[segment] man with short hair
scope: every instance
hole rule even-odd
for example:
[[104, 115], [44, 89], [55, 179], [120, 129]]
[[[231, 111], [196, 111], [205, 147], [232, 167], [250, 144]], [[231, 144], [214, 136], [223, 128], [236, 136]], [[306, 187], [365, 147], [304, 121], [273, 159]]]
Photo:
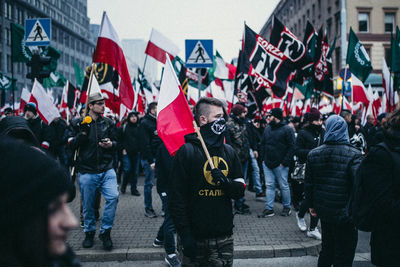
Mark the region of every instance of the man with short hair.
[[139, 126], [140, 147], [140, 151], [141, 163], [144, 170], [145, 175], [144, 188], [144, 196], [145, 216], [151, 218], [157, 217], [152, 205], [152, 188], [154, 185], [154, 178], [155, 160], [157, 148], [161, 144], [161, 140], [158, 136], [157, 131], [157, 102], [151, 102], [148, 106], [147, 114], [143, 118]]
[[235, 151], [230, 145], [224, 144], [224, 134], [226, 127], [224, 105], [220, 100], [213, 98], [201, 98], [195, 106], [195, 118], [199, 126], [201, 134], [215, 167], [212, 169], [196, 133], [184, 136], [186, 143], [179, 149], [175, 155], [171, 173], [171, 180], [169, 186], [168, 208], [180, 238], [183, 249], [183, 265], [194, 266], [233, 266], [233, 230], [232, 199], [238, 199], [244, 196], [245, 186], [240, 161]]
[[270, 120], [269, 124], [265, 129], [262, 138], [260, 146], [261, 153], [260, 154], [263, 158], [263, 165], [266, 188], [266, 207], [260, 217], [273, 216], [275, 215], [274, 211], [275, 187], [277, 181], [281, 190], [283, 209], [280, 216], [289, 216], [291, 213], [291, 201], [290, 190], [288, 182], [288, 178], [289, 166], [293, 158], [295, 149], [295, 137], [293, 129], [284, 123], [283, 118], [283, 111], [279, 108], [273, 108], [270, 113]]
[[50, 147], [51, 143], [51, 138], [52, 138], [50, 130], [47, 124], [44, 122], [42, 120], [38, 114], [36, 104], [32, 102], [28, 102], [24, 107], [24, 114], [23, 116], [27, 121], [30, 128], [41, 145], [42, 149], [46, 150], [47, 152]]
[[69, 144], [75, 150], [79, 149], [79, 153], [77, 161], [77, 165], [79, 184], [82, 197], [83, 205], [84, 225], [85, 239], [82, 244], [83, 248], [88, 248], [92, 247], [96, 229], [96, 224], [94, 206], [96, 193], [96, 189], [99, 189], [106, 200], [101, 224], [99, 237], [103, 242], [103, 248], [106, 250], [111, 250], [113, 246], [110, 234], [113, 226], [118, 200], [118, 187], [115, 170], [113, 168], [113, 164], [114, 152], [117, 146], [115, 128], [113, 122], [109, 119], [102, 116], [105, 109], [105, 104], [104, 99], [100, 92], [89, 96], [88, 102], [89, 116], [78, 120], [79, 128], [73, 128], [72, 137], [69, 138]]

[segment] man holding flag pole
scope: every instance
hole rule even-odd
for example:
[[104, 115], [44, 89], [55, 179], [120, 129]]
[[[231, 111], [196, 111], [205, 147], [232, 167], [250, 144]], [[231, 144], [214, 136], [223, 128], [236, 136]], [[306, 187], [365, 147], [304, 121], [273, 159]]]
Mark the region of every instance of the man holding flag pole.
[[224, 143], [224, 137], [226, 113], [222, 102], [214, 98], [200, 98], [195, 107], [195, 122], [169, 58], [167, 58], [158, 106], [157, 130], [160, 137], [164, 142], [170, 154], [175, 155], [171, 173], [171, 180], [168, 191], [168, 209], [180, 238], [183, 254], [183, 264], [199, 264], [203, 266], [217, 265], [232, 266], [233, 262], [233, 228], [232, 199], [240, 199], [244, 194], [245, 186], [240, 161], [232, 147]]

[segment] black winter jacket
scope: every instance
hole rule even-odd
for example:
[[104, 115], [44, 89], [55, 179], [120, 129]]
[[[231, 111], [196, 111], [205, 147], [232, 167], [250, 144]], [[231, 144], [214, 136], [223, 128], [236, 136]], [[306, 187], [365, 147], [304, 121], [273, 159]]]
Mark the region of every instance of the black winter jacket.
[[185, 136], [186, 142], [176, 153], [174, 159], [171, 174], [171, 180], [168, 190], [168, 208], [176, 228], [180, 235], [193, 235], [196, 239], [213, 238], [232, 235], [233, 223], [232, 204], [231, 199], [238, 199], [243, 197], [245, 188], [244, 183], [234, 180], [243, 177], [240, 161], [233, 148], [229, 145], [223, 144], [221, 147], [209, 148], [210, 155], [218, 164], [218, 168], [229, 178], [233, 180], [231, 184], [227, 190], [215, 185], [212, 180], [209, 164], [200, 143], [195, 134]]
[[291, 128], [282, 121], [275, 125], [268, 125], [264, 130], [261, 141], [260, 146], [260, 154], [265, 164], [268, 168], [273, 169], [277, 167], [281, 164], [288, 168], [293, 158], [295, 149], [295, 137], [293, 129]]
[[33, 132], [40, 144], [44, 143], [50, 147], [51, 145], [51, 132], [48, 125], [45, 122], [44, 123], [38, 115], [36, 118], [34, 118], [27, 120], [29, 126], [32, 132]]
[[[79, 130], [79, 125], [83, 119], [81, 118], [73, 120], [69, 139], [69, 144], [73, 150], [79, 149], [79, 155], [77, 161], [77, 170], [81, 173], [101, 173], [113, 168], [113, 160], [117, 144], [116, 131], [113, 123], [111, 119], [101, 116], [100, 115], [96, 121], [93, 120], [90, 125], [90, 130], [88, 135], [83, 135]], [[105, 138], [109, 138], [112, 142], [112, 147], [108, 149], [102, 148], [98, 143]]]
[[128, 121], [127, 123], [118, 128], [118, 144], [121, 150], [126, 148], [127, 153], [130, 155], [134, 155], [140, 151], [140, 138], [139, 123], [137, 123], [133, 124]]
[[348, 214], [347, 205], [348, 205], [356, 171], [361, 161], [361, 152], [349, 144], [330, 141], [312, 150], [308, 155], [306, 165], [305, 190], [306, 199], [308, 199], [311, 206], [316, 212], [320, 219], [329, 223], [334, 223], [339, 224], [351, 222]]
[[[391, 154], [379, 145], [371, 148], [368, 154], [361, 164], [358, 174], [363, 184], [363, 188], [365, 195], [370, 196], [370, 203], [373, 213], [371, 214], [376, 221], [371, 234], [371, 255], [372, 263], [379, 266], [397, 266], [400, 261], [400, 242], [400, 230], [399, 226], [400, 218], [400, 164], [395, 162]], [[390, 149], [400, 157], [400, 131], [389, 130], [384, 132], [385, 138], [385, 142]]]
[[156, 118], [149, 114], [146, 114], [143, 118], [140, 123], [139, 129], [140, 133], [140, 147], [141, 159], [147, 160], [150, 164], [154, 162], [154, 160], [158, 146], [161, 144], [161, 140], [158, 136], [157, 131], [157, 123]]
[[61, 117], [58, 121], [54, 121], [50, 124], [49, 129], [49, 130], [51, 134], [51, 145], [49, 149], [51, 153], [55, 156], [59, 156], [61, 152], [65, 151], [65, 146], [67, 142], [66, 137], [68, 136], [66, 135], [67, 127], [66, 123]]
[[157, 188], [157, 192], [160, 194], [164, 193], [168, 193], [168, 186], [170, 182], [170, 176], [172, 168], [173, 160], [173, 158], [169, 153], [167, 149], [164, 144], [165, 143], [161, 143], [157, 150], [155, 168], [155, 175], [157, 178], [157, 183], [156, 181]]
[[310, 151], [315, 148], [323, 142], [323, 131], [321, 127], [319, 130], [314, 126], [316, 125], [309, 124], [299, 131], [299, 132], [296, 139], [296, 145], [295, 154], [298, 158], [300, 163], [305, 163], [307, 159], [307, 156]]

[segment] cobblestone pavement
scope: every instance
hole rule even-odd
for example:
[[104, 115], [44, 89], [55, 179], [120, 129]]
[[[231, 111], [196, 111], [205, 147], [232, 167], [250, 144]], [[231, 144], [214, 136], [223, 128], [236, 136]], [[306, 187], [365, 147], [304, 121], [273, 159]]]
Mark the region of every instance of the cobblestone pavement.
[[[105, 252], [102, 248], [102, 244], [98, 237], [99, 221], [97, 225], [97, 229], [94, 248], [84, 249], [81, 245], [84, 238], [83, 228], [72, 230], [69, 236], [69, 243], [78, 255], [82, 261], [105, 260], [148, 260], [162, 259], [164, 254], [162, 249], [152, 247], [152, 243], [163, 220], [161, 216], [154, 218], [148, 218], [144, 216], [143, 190], [143, 177], [139, 177], [138, 189], [142, 196], [138, 197], [130, 195], [129, 186], [126, 194], [120, 194], [115, 221], [111, 234], [114, 245], [114, 249], [110, 252]], [[283, 217], [279, 215], [282, 208], [281, 204], [275, 202], [275, 217], [260, 218], [256, 216], [263, 211], [265, 203], [255, 201], [255, 193], [246, 191], [246, 202], [250, 207], [251, 215], [236, 215], [234, 219], [234, 226], [235, 258], [283, 257], [292, 256], [316, 255], [321, 242], [309, 238], [297, 228], [294, 211], [290, 217]], [[154, 186], [153, 188], [153, 206], [157, 214], [161, 214], [161, 202]], [[71, 205], [75, 215], [79, 218], [79, 193]], [[100, 207], [104, 207], [103, 199]]]

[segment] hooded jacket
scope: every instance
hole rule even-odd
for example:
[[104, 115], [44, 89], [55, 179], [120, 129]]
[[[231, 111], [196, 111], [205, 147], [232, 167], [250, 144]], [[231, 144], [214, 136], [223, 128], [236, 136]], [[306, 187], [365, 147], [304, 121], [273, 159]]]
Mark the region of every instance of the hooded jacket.
[[242, 163], [244, 163], [249, 159], [250, 155], [249, 156], [250, 147], [247, 128], [245, 119], [241, 119], [233, 115], [231, 115], [227, 123], [227, 130], [229, 134], [230, 138], [231, 146], [234, 148]]
[[127, 123], [118, 129], [119, 135], [118, 141], [119, 143], [120, 149], [126, 149], [127, 153], [132, 156], [139, 152], [140, 148], [140, 141], [139, 122], [139, 118], [136, 119], [138, 119], [136, 123], [134, 123], [134, 124], [130, 122], [130, 116], [138, 116], [134, 114], [130, 114], [127, 119]]
[[149, 164], [153, 163], [156, 155], [157, 149], [162, 140], [158, 137], [157, 130], [157, 124], [156, 117], [148, 113], [144, 117], [141, 121], [139, 126], [140, 136], [140, 147], [141, 159], [148, 160]]
[[209, 148], [210, 155], [217, 166], [227, 177], [233, 180], [229, 190], [225, 190], [220, 187], [215, 185], [212, 181], [211, 170], [204, 152], [198, 139], [196, 134], [191, 134], [184, 137], [186, 142], [177, 152], [174, 158], [168, 191], [168, 208], [177, 230], [180, 235], [191, 234], [197, 239], [214, 238], [232, 235], [233, 223], [232, 204], [231, 199], [238, 199], [243, 196], [245, 187], [243, 183], [235, 180], [243, 177], [240, 161], [234, 150], [230, 145], [224, 144], [218, 147]]
[[9, 136], [17, 139], [21, 139], [30, 144], [36, 146], [40, 145], [39, 144], [38, 140], [34, 134], [31, 130], [28, 124], [27, 120], [22, 117], [14, 116], [10, 116], [12, 117], [7, 117], [3, 118], [0, 122], [0, 136]]
[[346, 120], [336, 115], [332, 115], [326, 122], [326, 130], [324, 138], [324, 144], [310, 151], [308, 155], [306, 164], [305, 191], [306, 198], [310, 201], [311, 208], [314, 208], [317, 214], [322, 221], [339, 224], [351, 222], [347, 208], [349, 201], [356, 171], [361, 161], [361, 152], [350, 145]]
[[296, 146], [295, 153], [301, 163], [305, 163], [306, 162], [308, 153], [314, 148], [323, 143], [323, 137], [324, 133], [322, 127], [318, 129], [316, 126], [317, 125], [309, 124], [305, 126], [299, 132], [296, 139]]

